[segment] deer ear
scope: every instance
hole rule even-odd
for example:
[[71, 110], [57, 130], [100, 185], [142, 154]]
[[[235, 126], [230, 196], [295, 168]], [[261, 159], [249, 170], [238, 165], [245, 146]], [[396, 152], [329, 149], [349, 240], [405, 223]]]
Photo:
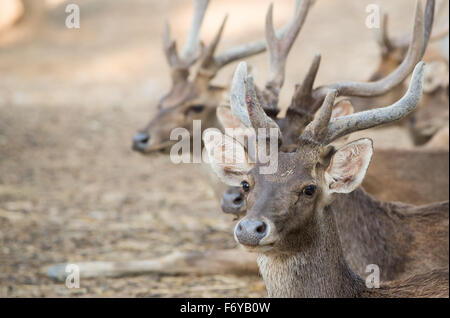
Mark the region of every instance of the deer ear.
[[236, 186], [240, 185], [243, 178], [252, 167], [253, 165], [249, 163], [245, 149], [239, 142], [215, 129], [208, 129], [204, 131], [203, 139], [207, 158], [213, 170], [223, 182], [229, 185]]
[[449, 79], [448, 75], [449, 71], [448, 65], [442, 61], [434, 61], [426, 64], [425, 67], [423, 87], [423, 92], [427, 93], [431, 93], [440, 87], [446, 87], [449, 83]]
[[230, 107], [226, 106], [219, 106], [216, 111], [217, 117], [220, 123], [224, 129], [227, 128], [238, 129], [236, 128], [246, 129], [246, 126], [242, 124], [242, 122], [236, 117], [232, 114]]
[[350, 100], [346, 99], [342, 100], [341, 100], [334, 105], [332, 110], [332, 114], [331, 117], [333, 118], [342, 117], [350, 115], [354, 113], [354, 108]]
[[362, 182], [365, 175], [371, 159], [373, 151], [372, 141], [369, 139], [361, 139], [347, 144], [342, 147], [335, 152], [325, 173], [325, 180], [328, 192], [331, 193], [349, 193], [356, 189]]

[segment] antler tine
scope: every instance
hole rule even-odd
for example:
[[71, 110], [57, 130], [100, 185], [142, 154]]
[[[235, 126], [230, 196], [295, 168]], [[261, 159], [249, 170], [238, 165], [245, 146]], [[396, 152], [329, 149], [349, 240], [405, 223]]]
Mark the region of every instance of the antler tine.
[[222, 36], [225, 25], [229, 15], [225, 15], [222, 23], [216, 35], [211, 43], [204, 49], [202, 53], [201, 62], [199, 70], [198, 75], [203, 75], [209, 79], [214, 77], [220, 67], [218, 66], [214, 57], [214, 54], [216, 50]]
[[424, 31], [424, 20], [422, 12], [422, 8], [419, 0], [417, 0], [416, 5], [415, 21], [414, 25], [413, 34], [411, 38], [410, 45], [406, 56], [402, 63], [398, 66], [396, 70], [384, 78], [378, 81], [365, 83], [357, 82], [341, 82], [320, 87], [313, 91], [313, 97], [316, 103], [321, 102], [330, 89], [337, 89], [339, 96], [354, 96], [365, 97], [378, 96], [384, 94], [394, 87], [400, 84], [410, 73], [416, 64], [423, 57]]
[[379, 29], [376, 29], [377, 41], [382, 51], [383, 56], [384, 55], [388, 53], [394, 48], [393, 44], [392, 44], [389, 36], [388, 25], [389, 17], [387, 13], [383, 12], [381, 16], [381, 20], [380, 27]]
[[168, 21], [166, 24], [163, 36], [164, 51], [168, 62], [172, 70], [172, 76], [174, 82], [180, 79], [185, 79], [189, 76], [188, 69], [195, 62], [198, 56], [197, 52], [199, 45], [199, 34], [205, 13], [209, 3], [209, 0], [195, 0], [194, 5], [194, 15], [193, 19], [186, 43], [180, 55], [178, 53], [176, 41], [171, 38], [170, 31], [170, 27]]
[[310, 0], [296, 0], [296, 6], [295, 13], [290, 22], [285, 32], [282, 36], [278, 37], [275, 32], [273, 22], [273, 4], [270, 5], [266, 18], [266, 40], [270, 55], [270, 75], [269, 80], [266, 85], [263, 94], [266, 98], [267, 106], [269, 108], [277, 108], [279, 92], [284, 82], [285, 74], [285, 67], [288, 54], [306, 19], [307, 14], [309, 10], [311, 2]]
[[275, 33], [273, 22], [273, 4], [270, 4], [266, 18], [266, 39], [270, 55], [270, 82], [274, 82], [278, 86], [282, 86], [284, 79], [284, 72], [286, 60], [289, 52], [306, 18], [310, 4], [310, 0], [302, 0], [304, 1], [296, 0], [296, 6], [295, 13], [285, 33], [282, 37], [277, 37]]
[[[266, 40], [255, 41], [241, 45], [228, 50], [221, 54], [213, 56], [222, 33], [226, 18], [225, 18], [212, 44], [208, 46], [210, 52], [205, 52], [202, 64], [200, 68], [199, 73], [207, 76], [207, 78], [212, 78], [223, 67], [235, 61], [264, 52], [267, 48]], [[287, 24], [280, 30], [276, 33], [278, 38], [285, 38], [287, 34], [296, 20], [294, 15], [291, 22]], [[299, 0], [297, 0], [297, 5], [296, 12], [298, 12]], [[309, 2], [313, 0], [304, 0]]]
[[296, 88], [292, 99], [290, 108], [296, 108], [298, 107], [304, 109], [308, 107], [311, 103], [311, 95], [313, 88], [314, 83], [320, 64], [321, 60], [321, 56], [318, 52], [314, 57], [309, 69], [303, 81], [300, 85], [296, 85]]
[[181, 59], [183, 59], [187, 65], [191, 65], [196, 60], [198, 56], [199, 40], [199, 35], [204, 16], [206, 11], [209, 4], [209, 0], [195, 0], [194, 5], [194, 16], [192, 22], [191, 27], [188, 34], [187, 40], [180, 55]]
[[166, 21], [164, 30], [163, 35], [163, 44], [164, 50], [168, 63], [171, 67], [175, 66], [178, 60], [178, 54], [176, 48], [176, 43], [175, 41], [171, 39], [170, 30], [170, 26], [168, 22]]
[[247, 127], [256, 129], [261, 128], [269, 129], [274, 128], [278, 130], [278, 135], [280, 142], [282, 137], [280, 129], [273, 119], [272, 119], [266, 114], [259, 101], [253, 82], [253, 78], [247, 75], [247, 64], [244, 62], [240, 62], [233, 77], [231, 88], [230, 101], [232, 113]]
[[[267, 43], [265, 39], [248, 43], [232, 48], [221, 54], [215, 57], [215, 64], [218, 69], [228, 64], [241, 59], [264, 52], [267, 48]], [[285, 24], [279, 32], [277, 32], [277, 37], [284, 37], [288, 30], [289, 30], [290, 24]]]
[[257, 41], [241, 45], [234, 48], [230, 49], [223, 53], [215, 57], [215, 62], [218, 69], [223, 67], [228, 64], [241, 59], [254, 55], [264, 52], [266, 49], [266, 45], [265, 40]]
[[163, 38], [164, 50], [168, 63], [171, 69], [171, 75], [173, 84], [184, 81], [188, 78], [189, 74], [188, 68], [186, 68], [184, 64], [182, 64], [179, 58], [177, 50], [176, 42], [171, 39], [170, 32], [170, 26], [166, 21], [165, 29], [163, 34]]
[[[433, 26], [435, 9], [435, 0], [427, 0], [425, 9], [424, 39], [423, 50], [422, 54], [424, 54], [431, 36]], [[392, 37], [391, 39], [388, 35], [387, 26], [387, 13], [386, 15], [386, 26], [384, 26], [383, 37], [385, 37], [383, 40], [385, 46], [387, 50], [392, 50], [397, 48], [400, 49], [407, 49], [409, 45], [411, 37], [411, 34], [407, 33], [396, 38]]]
[[246, 90], [247, 68], [247, 62], [240, 62], [237, 67], [232, 80], [230, 94], [230, 104], [233, 115], [237, 117], [245, 126], [251, 128], [252, 126], [246, 105]]
[[435, 0], [428, 0], [426, 4], [425, 13], [424, 37], [424, 41], [422, 51], [422, 56], [424, 54], [431, 36], [432, 28], [433, 28], [435, 9]]
[[326, 129], [330, 121], [332, 113], [334, 102], [337, 95], [337, 90], [331, 90], [327, 95], [321, 107], [312, 121], [308, 125], [305, 129], [301, 136], [303, 140], [304, 139], [315, 140], [319, 141], [323, 139], [327, 129]]
[[353, 114], [348, 116], [335, 118], [327, 125], [326, 133], [322, 136], [321, 141], [323, 144], [327, 144], [337, 139], [338, 138], [356, 131], [362, 130], [377, 126], [394, 121], [398, 120], [406, 116], [416, 108], [422, 95], [422, 91], [424, 70], [424, 62], [419, 62], [415, 67], [409, 87], [404, 96], [398, 101], [390, 106], [374, 109]]

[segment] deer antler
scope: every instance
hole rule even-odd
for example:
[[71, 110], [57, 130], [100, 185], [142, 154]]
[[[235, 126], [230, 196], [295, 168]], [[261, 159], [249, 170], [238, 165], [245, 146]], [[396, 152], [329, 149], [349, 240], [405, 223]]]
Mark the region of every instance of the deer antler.
[[188, 70], [191, 65], [194, 64], [198, 57], [199, 35], [204, 16], [210, 0], [195, 0], [194, 5], [194, 14], [186, 43], [179, 56], [176, 45], [176, 41], [171, 39], [169, 23], [166, 23], [163, 39], [164, 49], [167, 60], [173, 72], [173, 81], [187, 78], [189, 74]]
[[398, 101], [390, 106], [374, 109], [353, 114], [348, 116], [335, 118], [330, 121], [334, 98], [336, 97], [336, 91], [330, 90], [327, 95], [321, 108], [315, 119], [306, 127], [301, 137], [303, 139], [312, 139], [323, 144], [328, 144], [340, 137], [356, 131], [363, 130], [400, 119], [412, 112], [417, 106], [422, 95], [422, 91], [424, 68], [424, 62], [419, 62], [415, 67], [409, 87], [404, 96]]
[[295, 13], [292, 18], [285, 31], [281, 36], [277, 36], [274, 29], [273, 20], [273, 6], [271, 3], [266, 16], [266, 40], [270, 55], [270, 74], [269, 81], [266, 83], [265, 88], [262, 92], [262, 96], [265, 102], [264, 109], [278, 112], [278, 102], [280, 89], [283, 85], [285, 77], [285, 67], [287, 58], [291, 48], [301, 29], [305, 21], [311, 5], [311, 0], [297, 0], [296, 3]]
[[[357, 82], [341, 82], [316, 88], [313, 92], [313, 98], [316, 103], [320, 103], [330, 90], [337, 90], [339, 96], [352, 96], [367, 97], [376, 96], [384, 94], [394, 87], [400, 84], [410, 73], [418, 61], [422, 58], [424, 49], [424, 43], [427, 43], [424, 39], [424, 20], [420, 1], [417, 1], [416, 7], [414, 28], [409, 47], [406, 57], [396, 70], [384, 78], [378, 81], [365, 83]], [[432, 16], [427, 16], [427, 26], [430, 22], [429, 19], [432, 19]], [[434, 0], [428, 0], [427, 5], [428, 6]]]
[[[198, 75], [203, 76], [209, 79], [213, 78], [220, 69], [226, 65], [233, 62], [265, 51], [268, 45], [271, 55], [271, 65], [271, 70], [275, 68], [279, 69], [278, 73], [282, 73], [281, 86], [284, 79], [284, 66], [287, 55], [305, 19], [311, 0], [304, 0], [300, 7], [301, 0], [297, 0], [295, 14], [289, 23], [287, 24], [276, 34], [273, 29], [272, 18], [272, 6], [270, 7], [266, 21], [266, 41], [258, 41], [242, 45], [228, 50], [220, 55], [214, 56], [215, 51], [222, 35], [227, 18], [225, 17], [216, 35], [210, 45], [205, 48], [202, 55], [200, 67]], [[268, 28], [267, 24], [267, 20], [270, 13], [270, 24]], [[267, 32], [270, 32], [271, 42], [267, 38]], [[274, 83], [269, 86], [277, 87], [279, 85]], [[280, 67], [275, 65], [280, 63]], [[279, 60], [272, 62], [273, 59]]]
[[256, 129], [261, 128], [265, 128], [267, 129], [274, 128], [278, 130], [278, 135], [280, 143], [282, 138], [280, 129], [276, 122], [266, 114], [259, 101], [253, 82], [253, 78], [247, 75], [247, 64], [244, 62], [240, 62], [233, 77], [231, 88], [230, 101], [232, 113], [247, 127]]
[[[411, 34], [406, 34], [396, 38], [389, 36], [388, 27], [388, 14], [383, 12], [382, 19], [381, 28], [379, 29], [377, 38], [383, 54], [387, 54], [391, 51], [395, 49], [401, 49], [406, 51], [410, 42]], [[437, 39], [435, 36], [431, 37], [431, 34], [433, 26], [435, 9], [435, 0], [428, 0], [426, 4], [425, 13], [424, 38], [423, 50], [422, 55], [424, 53], [429, 41], [433, 41], [440, 38], [446, 32], [448, 32], [448, 30], [438, 34]]]
[[288, 109], [288, 112], [298, 112], [302, 115], [306, 115], [310, 116], [314, 113], [314, 109], [312, 110], [308, 109], [313, 105], [312, 94], [314, 83], [320, 64], [321, 58], [321, 54], [316, 54], [314, 57], [309, 69], [306, 75], [301, 84], [297, 84], [291, 101], [291, 104]]

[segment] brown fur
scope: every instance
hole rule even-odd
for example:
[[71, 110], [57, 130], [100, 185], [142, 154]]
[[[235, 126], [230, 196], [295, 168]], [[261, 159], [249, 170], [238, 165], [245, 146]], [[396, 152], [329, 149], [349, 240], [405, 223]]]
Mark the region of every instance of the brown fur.
[[[321, 147], [304, 140], [296, 153], [279, 153], [279, 170], [273, 175], [260, 175], [255, 168], [250, 171], [248, 179], [252, 189], [248, 195], [247, 202], [249, 209], [246, 218], [268, 218], [275, 226], [278, 238], [269, 250], [262, 251], [258, 261], [269, 295], [275, 297], [388, 297], [397, 296], [396, 292], [413, 296], [443, 296], [449, 289], [433, 288], [448, 283], [448, 268], [436, 276], [422, 275], [394, 285], [385, 285], [380, 293], [365, 287], [361, 278], [354, 273], [346, 263], [350, 260], [351, 266], [356, 268], [370, 264], [377, 264], [382, 272], [388, 272], [393, 275], [400, 272], [410, 275], [414, 272], [448, 266], [448, 202], [420, 207], [409, 206], [404, 204], [379, 202], [359, 189], [348, 195], [339, 194], [329, 199], [323, 189], [323, 175], [327, 166], [320, 165], [323, 151]], [[303, 196], [298, 192], [308, 184], [316, 184], [318, 188], [316, 194], [312, 197]], [[295, 171], [287, 177], [282, 177], [287, 169]], [[336, 223], [340, 224], [352, 229], [343, 231]]]
[[389, 149], [376, 149], [372, 158], [371, 164], [363, 182], [363, 188], [377, 199], [387, 201], [398, 201], [411, 204], [423, 204], [440, 201], [448, 200], [449, 186], [448, 182], [449, 168], [449, 155], [448, 150], [431, 149], [423, 150], [415, 149], [411, 150]]
[[193, 82], [183, 81], [176, 84], [169, 93], [160, 100], [158, 107], [158, 112], [146, 126], [139, 131], [148, 134], [150, 138], [150, 142], [146, 150], [140, 149], [141, 153], [148, 154], [159, 152], [167, 152], [176, 141], [170, 141], [170, 134], [174, 128], [184, 128], [188, 130], [192, 136], [194, 120], [201, 120], [202, 133], [206, 128], [219, 127], [216, 116], [216, 109], [222, 99], [226, 89], [224, 87], [212, 86], [205, 81]]

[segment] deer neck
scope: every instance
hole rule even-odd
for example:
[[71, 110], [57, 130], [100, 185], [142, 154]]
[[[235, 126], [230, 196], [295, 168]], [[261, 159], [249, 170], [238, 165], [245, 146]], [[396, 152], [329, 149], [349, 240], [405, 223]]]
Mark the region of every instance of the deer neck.
[[315, 217], [308, 229], [308, 233], [294, 233], [293, 237], [300, 238], [294, 244], [298, 250], [290, 253], [267, 252], [258, 256], [258, 264], [270, 297], [357, 297], [364, 291], [365, 287], [360, 277], [353, 273], [345, 261], [332, 208], [329, 206], [315, 213]]
[[337, 196], [333, 204], [339, 236], [341, 241], [346, 259], [350, 267], [359, 275], [363, 275], [366, 271], [367, 264], [377, 264], [381, 270], [381, 278], [390, 280], [398, 273], [403, 271], [409, 248], [406, 244], [412, 240], [411, 233], [408, 226], [408, 222], [400, 219], [400, 210], [407, 206], [379, 201], [372, 197], [361, 188], [359, 188], [351, 193]]

